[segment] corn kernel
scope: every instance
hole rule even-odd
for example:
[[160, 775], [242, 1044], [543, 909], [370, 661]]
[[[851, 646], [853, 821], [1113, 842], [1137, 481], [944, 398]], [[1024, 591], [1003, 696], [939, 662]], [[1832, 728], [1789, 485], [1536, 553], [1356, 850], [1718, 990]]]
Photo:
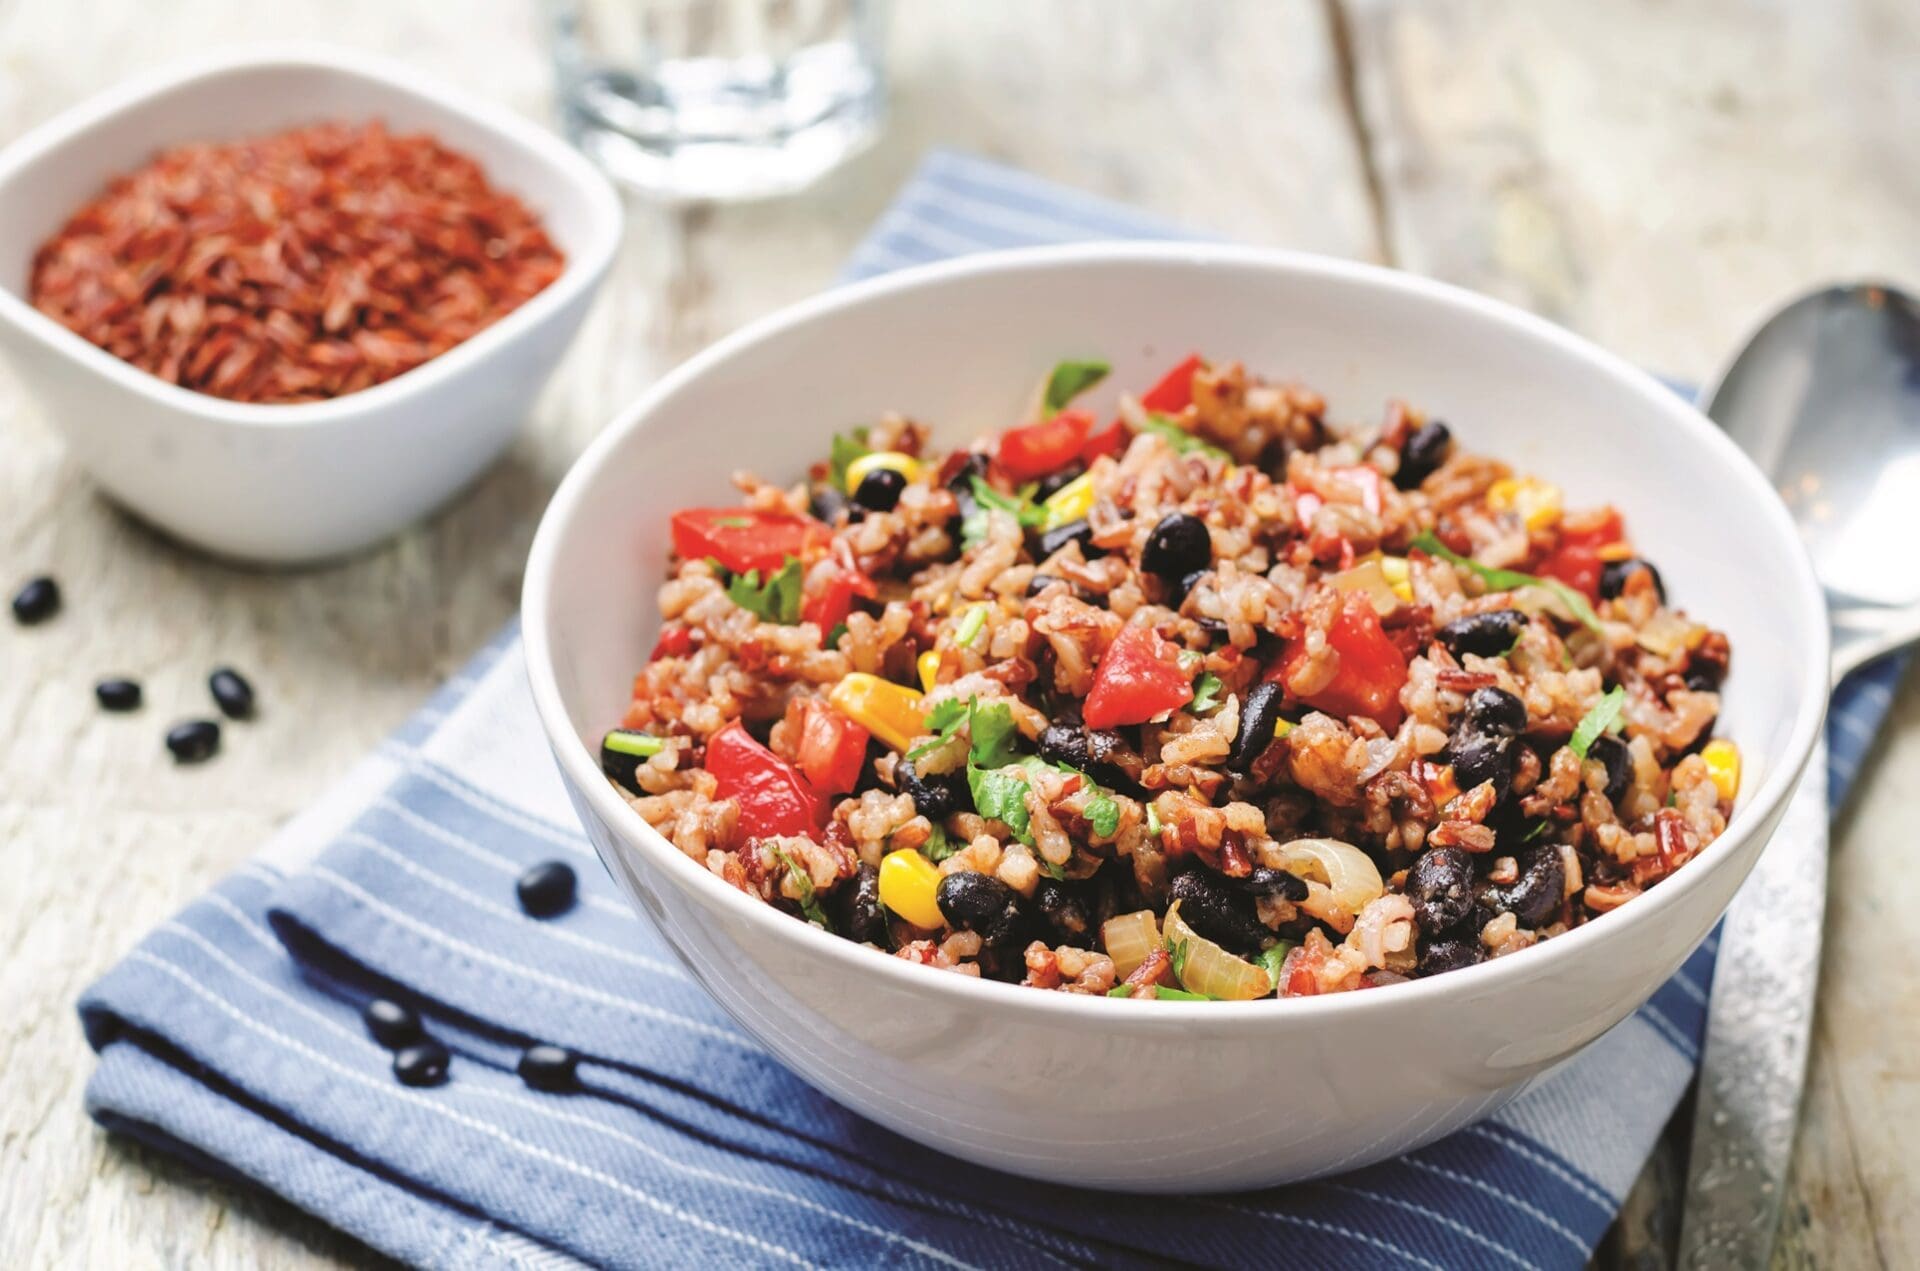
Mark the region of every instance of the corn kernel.
[[878, 891], [881, 904], [916, 927], [929, 930], [940, 930], [946, 923], [935, 899], [941, 876], [939, 868], [915, 849], [898, 849], [886, 855], [878, 867]]
[[1084, 473], [1064, 485], [1045, 500], [1042, 506], [1045, 512], [1044, 530], [1049, 530], [1084, 518], [1091, 511], [1095, 496], [1091, 473]]
[[1489, 508], [1496, 511], [1514, 511], [1520, 516], [1529, 531], [1536, 531], [1552, 525], [1560, 519], [1563, 509], [1562, 491], [1556, 485], [1530, 477], [1517, 479], [1507, 478], [1494, 482], [1487, 491], [1486, 500]]
[[923, 730], [922, 693], [865, 672], [853, 672], [845, 676], [829, 693], [829, 701], [839, 711], [867, 729], [884, 743], [897, 750], [905, 751]]
[[1731, 802], [1737, 794], [1741, 778], [1741, 757], [1738, 748], [1731, 742], [1717, 739], [1710, 742], [1702, 749], [1701, 756], [1707, 767], [1709, 775], [1722, 799]]
[[937, 682], [937, 677], [941, 666], [942, 656], [938, 650], [928, 650], [917, 658], [917, 671], [924, 692], [932, 692]]
[[918, 479], [921, 471], [920, 463], [911, 456], [895, 451], [868, 452], [847, 464], [845, 482], [847, 493], [854, 493], [863, 480], [875, 470], [890, 469], [898, 472], [910, 483]]
[[1393, 592], [1402, 602], [1410, 603], [1414, 600], [1410, 582], [1410, 568], [1406, 557], [1382, 556], [1380, 562], [1382, 573]]

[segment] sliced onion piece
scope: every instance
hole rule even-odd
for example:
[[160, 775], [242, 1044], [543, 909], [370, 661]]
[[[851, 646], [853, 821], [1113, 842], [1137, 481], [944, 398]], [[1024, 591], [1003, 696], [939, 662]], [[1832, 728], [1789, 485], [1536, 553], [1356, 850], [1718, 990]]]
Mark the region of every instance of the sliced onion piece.
[[1336, 589], [1343, 592], [1359, 592], [1366, 595], [1378, 615], [1385, 616], [1391, 614], [1400, 607], [1400, 600], [1387, 579], [1380, 560], [1376, 558], [1363, 561], [1346, 570], [1332, 576], [1326, 580]]
[[1366, 904], [1384, 894], [1385, 886], [1377, 866], [1369, 856], [1351, 844], [1327, 838], [1303, 838], [1283, 844], [1284, 868], [1302, 878], [1327, 885], [1337, 904], [1356, 917]]
[[1136, 969], [1150, 953], [1163, 947], [1155, 916], [1150, 909], [1114, 916], [1102, 924], [1102, 943], [1114, 965], [1116, 976], [1122, 980]]
[[1194, 933], [1179, 914], [1180, 902], [1176, 900], [1166, 913], [1165, 926], [1168, 948], [1177, 950], [1184, 944], [1184, 955], [1176, 953], [1177, 977], [1186, 990], [1222, 1000], [1253, 1000], [1273, 993], [1273, 981], [1265, 970], [1231, 954], [1218, 945]]

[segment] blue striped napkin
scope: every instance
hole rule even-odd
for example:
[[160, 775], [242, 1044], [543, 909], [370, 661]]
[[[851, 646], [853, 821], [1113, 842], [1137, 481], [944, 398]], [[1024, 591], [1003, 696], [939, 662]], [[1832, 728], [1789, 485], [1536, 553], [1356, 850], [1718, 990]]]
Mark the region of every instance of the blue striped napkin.
[[[394, 1258], [447, 1267], [719, 1265], [1103, 1265], [1290, 1263], [1359, 1266], [1580, 1266], [1604, 1231], [1695, 1069], [1714, 951], [1710, 940], [1641, 1011], [1493, 1118], [1405, 1158], [1318, 1183], [1227, 1197], [1114, 1197], [1006, 1177], [927, 1152], [833, 1104], [778, 1066], [688, 979], [655, 933], [621, 901], [574, 824], [533, 714], [514, 631], [502, 633], [385, 745], [232, 875], [144, 940], [80, 1002], [87, 1037], [100, 1054], [86, 1103], [99, 1122], [224, 1176], [270, 1189]], [[974, 250], [1099, 237], [1173, 236], [1136, 213], [961, 155], [932, 156], [851, 261], [855, 277]], [[374, 994], [415, 1003], [454, 1052], [450, 1084], [425, 1090], [400, 1086], [358, 1016]], [[1833, 796], [1839, 799], [1884, 714], [1899, 668], [1882, 665], [1842, 689], [1830, 724]], [[526, 865], [554, 857], [574, 864], [583, 883], [579, 905], [546, 923], [521, 915], [512, 885]], [[541, 1094], [514, 1075], [517, 1053], [534, 1040], [562, 1044], [583, 1054], [580, 1093]]]

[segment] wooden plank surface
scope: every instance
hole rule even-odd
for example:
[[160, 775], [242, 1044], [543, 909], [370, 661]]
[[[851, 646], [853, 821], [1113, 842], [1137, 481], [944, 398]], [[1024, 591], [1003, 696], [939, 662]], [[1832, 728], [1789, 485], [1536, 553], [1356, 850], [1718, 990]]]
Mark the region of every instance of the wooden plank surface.
[[[1873, 270], [1920, 282], [1920, 238], [1909, 227], [1920, 186], [1912, 6], [1877, 0], [1789, 8], [1757, 0], [1689, 5], [1262, 0], [1102, 4], [1095, 0], [904, 0], [894, 8], [895, 117], [878, 148], [795, 200], [684, 213], [637, 207], [605, 297], [513, 454], [443, 515], [358, 561], [287, 576], [236, 571], [181, 552], [104, 505], [0, 366], [0, 579], [55, 571], [70, 595], [59, 626], [26, 634], [0, 623], [0, 834], [14, 865], [0, 902], [0, 1206], [0, 1264], [296, 1266], [365, 1260], [366, 1252], [280, 1203], [251, 1197], [104, 1138], [85, 1118], [79, 1095], [90, 1065], [71, 1012], [78, 990], [341, 772], [512, 613], [523, 554], [541, 504], [569, 460], [615, 409], [668, 366], [742, 322], [823, 286], [925, 149], [937, 143], [986, 154], [1228, 237], [1397, 262], [1523, 302], [1655, 367], [1697, 376], [1774, 297], [1829, 273]], [[1910, 933], [1896, 855], [1908, 789], [1920, 776], [1920, 689], [1899, 700], [1894, 734], [1838, 844], [1826, 1001], [1790, 1219], [1794, 1265], [1915, 1265], [1920, 1174], [1900, 1156], [1899, 1127], [1916, 1123], [1917, 984], [1886, 924]], [[377, 49], [546, 119], [548, 83], [536, 0], [297, 0], [93, 1], [82, 25], [70, 0], [0, 0], [0, 141], [133, 71], [234, 40], [314, 37]], [[249, 671], [263, 694], [262, 716], [205, 769], [174, 770], [157, 743], [166, 720], [203, 707], [205, 671], [222, 660]], [[145, 678], [151, 704], [133, 718], [100, 717], [88, 687], [108, 670]]]

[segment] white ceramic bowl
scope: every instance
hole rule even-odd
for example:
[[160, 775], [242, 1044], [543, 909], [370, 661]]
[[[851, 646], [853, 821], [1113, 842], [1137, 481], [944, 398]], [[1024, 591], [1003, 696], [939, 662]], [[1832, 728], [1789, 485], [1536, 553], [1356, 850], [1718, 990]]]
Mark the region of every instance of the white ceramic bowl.
[[[0, 151], [0, 338], [16, 371], [100, 486], [132, 511], [186, 541], [225, 556], [263, 562], [298, 562], [339, 555], [372, 543], [421, 517], [475, 477], [511, 441], [576, 330], [611, 259], [622, 225], [619, 202], [604, 177], [562, 140], [506, 110], [433, 83], [417, 71], [340, 49], [300, 47], [245, 50], [143, 76], [62, 114]], [[568, 261], [559, 279], [506, 317], [437, 359], [364, 391], [318, 404], [264, 405], [231, 402], [173, 386], [105, 352], [34, 309], [26, 300], [32, 255], [85, 201], [168, 145], [267, 133], [321, 121], [359, 122], [379, 118], [396, 131], [425, 131], [480, 161], [491, 183], [520, 197], [541, 219]]]
[[[722, 1004], [791, 1068], [846, 1105], [929, 1146], [1013, 1172], [1126, 1190], [1206, 1190], [1264, 1185], [1349, 1168], [1405, 1151], [1484, 1115], [1620, 1021], [1653, 993], [1712, 927], [1774, 828], [1825, 711], [1827, 643], [1821, 597], [1788, 517], [1758, 471], [1698, 413], [1649, 377], [1547, 323], [1473, 294], [1377, 268], [1269, 251], [1145, 245], [1053, 248], [966, 259], [831, 292], [730, 337], [670, 375], [594, 443], [556, 493], [532, 549], [522, 614], [534, 697], [578, 813], [612, 874]], [[597, 737], [618, 719], [651, 642], [672, 509], [729, 498], [728, 471], [744, 464], [773, 479], [792, 479], [824, 452], [830, 433], [894, 408], [931, 423], [949, 444], [1015, 422], [1033, 383], [1061, 356], [1110, 357], [1113, 385], [1139, 386], [1194, 349], [1325, 390], [1335, 419], [1372, 420], [1397, 395], [1450, 420], [1467, 445], [1563, 483], [1573, 504], [1614, 501], [1682, 604], [1728, 631], [1735, 653], [1722, 724], [1746, 755], [1745, 785], [1730, 829], [1700, 857], [1642, 898], [1575, 931], [1508, 958], [1387, 990], [1284, 1001], [1148, 1005], [1047, 993], [924, 969], [818, 931], [730, 889], [643, 824], [597, 770]]]

